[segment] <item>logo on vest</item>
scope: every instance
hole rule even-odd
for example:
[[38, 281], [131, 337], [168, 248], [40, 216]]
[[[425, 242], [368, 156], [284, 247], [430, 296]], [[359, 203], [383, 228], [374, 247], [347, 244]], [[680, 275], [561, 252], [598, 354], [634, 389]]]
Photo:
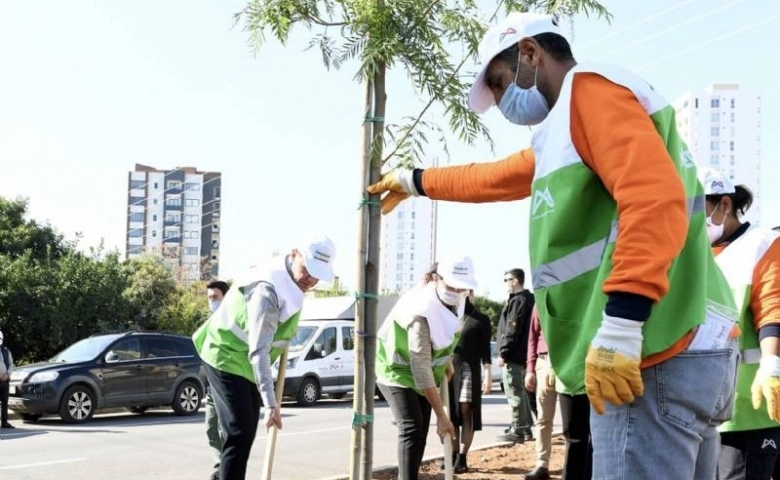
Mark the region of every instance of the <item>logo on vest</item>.
[[531, 211], [532, 219], [536, 219], [545, 216], [553, 211], [555, 206], [554, 200], [550, 192], [549, 187], [545, 187], [545, 190], [537, 190], [534, 192]]
[[695, 168], [695, 163], [693, 157], [691, 153], [686, 147], [681, 150], [681, 158], [683, 167], [688, 168]]
[[777, 446], [775, 441], [772, 439], [767, 438], [763, 439], [762, 447], [761, 448], [762, 450], [771, 445], [772, 449], [777, 450]]

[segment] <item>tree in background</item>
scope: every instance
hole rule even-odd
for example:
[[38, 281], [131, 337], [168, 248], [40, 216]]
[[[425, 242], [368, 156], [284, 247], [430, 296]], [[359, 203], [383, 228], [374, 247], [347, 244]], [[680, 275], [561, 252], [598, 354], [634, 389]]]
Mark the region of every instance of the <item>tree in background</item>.
[[504, 304], [483, 296], [475, 296], [474, 304], [477, 309], [489, 317], [491, 322], [491, 332], [492, 338], [494, 338], [497, 330], [498, 321]]

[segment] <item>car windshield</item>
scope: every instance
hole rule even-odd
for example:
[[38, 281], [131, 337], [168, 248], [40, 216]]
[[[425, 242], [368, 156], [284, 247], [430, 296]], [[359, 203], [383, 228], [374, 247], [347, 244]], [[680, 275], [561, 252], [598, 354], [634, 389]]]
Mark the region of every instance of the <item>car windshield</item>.
[[51, 359], [52, 362], [62, 362], [67, 363], [82, 362], [92, 360], [105, 350], [119, 335], [102, 335], [102, 336], [86, 338], [77, 342], [64, 350]]
[[305, 326], [303, 327], [299, 327], [297, 331], [295, 336], [291, 340], [289, 346], [289, 352], [294, 352], [301, 351], [309, 341], [315, 333], [317, 329], [317, 327]]

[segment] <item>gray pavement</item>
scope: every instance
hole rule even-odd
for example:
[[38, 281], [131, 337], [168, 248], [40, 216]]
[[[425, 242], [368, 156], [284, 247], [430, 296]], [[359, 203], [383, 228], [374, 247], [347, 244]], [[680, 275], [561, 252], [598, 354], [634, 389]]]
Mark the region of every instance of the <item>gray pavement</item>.
[[[16, 421], [17, 430], [4, 430], [0, 436], [0, 480], [137, 479], [196, 480], [208, 478], [212, 461], [205, 436], [203, 412], [191, 417], [178, 417], [163, 409], [140, 415], [119, 413], [97, 416], [89, 423], [82, 425], [66, 425], [56, 417], [46, 417], [36, 424], [26, 424]], [[311, 408], [301, 408], [289, 403], [283, 406], [284, 429], [279, 434], [274, 465], [274, 478], [288, 480], [312, 480], [343, 477], [349, 472], [352, 402], [348, 397], [342, 400], [326, 400]], [[392, 416], [385, 402], [377, 402], [375, 417], [374, 467], [396, 464], [396, 429], [391, 423]], [[509, 420], [509, 412], [503, 394], [495, 393], [486, 397], [483, 407], [484, 429], [476, 434], [473, 449], [494, 444]], [[260, 430], [255, 442], [249, 464], [249, 479], [260, 477], [267, 437], [265, 430]], [[442, 456], [443, 449], [432, 425], [425, 456]], [[558, 416], [556, 424], [559, 431], [560, 421]]]

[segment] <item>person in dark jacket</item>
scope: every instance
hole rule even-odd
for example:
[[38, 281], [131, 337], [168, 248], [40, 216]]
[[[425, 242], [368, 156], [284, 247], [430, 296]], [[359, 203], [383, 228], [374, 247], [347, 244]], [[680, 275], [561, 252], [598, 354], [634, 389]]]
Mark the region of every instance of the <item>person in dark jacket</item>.
[[509, 294], [508, 300], [502, 311], [499, 319], [497, 340], [499, 353], [498, 363], [503, 367], [503, 383], [507, 399], [511, 409], [511, 423], [504, 435], [499, 436], [499, 440], [517, 443], [533, 440], [532, 428], [533, 420], [528, 395], [525, 386], [526, 363], [531, 314], [535, 303], [533, 294], [524, 289], [525, 274], [522, 269], [516, 268], [506, 272], [504, 278]]
[[[463, 321], [459, 342], [454, 351], [453, 360], [454, 373], [449, 386], [450, 416], [455, 428], [454, 450], [455, 456], [453, 469], [455, 473], [464, 473], [468, 471], [467, 456], [475, 431], [482, 430], [482, 394], [490, 393], [492, 385], [490, 344], [492, 336], [490, 318], [475, 308], [473, 303], [474, 293], [472, 289], [466, 299]], [[479, 381], [481, 375], [483, 381]]]

